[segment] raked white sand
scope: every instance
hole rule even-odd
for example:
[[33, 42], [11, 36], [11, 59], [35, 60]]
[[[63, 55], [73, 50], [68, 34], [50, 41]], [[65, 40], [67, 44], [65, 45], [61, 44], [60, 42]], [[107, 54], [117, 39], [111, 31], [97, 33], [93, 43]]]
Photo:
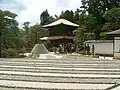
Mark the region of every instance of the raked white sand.
[[118, 70], [119, 72], [120, 68], [118, 69], [113, 69], [109, 68], [111, 69], [100, 68], [94, 69], [96, 68], [65, 68], [59, 67], [61, 68], [57, 67], [40, 67], [26, 66], [16, 66], [4, 65], [0, 65], [0, 67], [3, 67], [10, 68], [8, 67], [12, 68], [10, 67], [15, 68], [21, 68], [32, 69], [36, 69], [34, 68], [38, 69], [36, 68], [41, 69], [49, 69], [47, 70], [51, 69], [64, 70], [99, 70], [97, 71], [102, 70], [107, 70], [111, 71], [116, 70], [117, 71]]
[[92, 74], [65, 74], [61, 73], [63, 74], [59, 73], [39, 73], [25, 72], [11, 71], [0, 71], [0, 74], [7, 74], [20, 75], [25, 75], [38, 76], [50, 76], [55, 77], [53, 76], [62, 77], [97, 77], [95, 78], [100, 77], [105, 77], [114, 78], [112, 77], [116, 78], [120, 78], [120, 75], [106, 75]]
[[0, 85], [5, 86], [20, 87], [27, 87], [32, 88], [30, 87], [35, 88], [40, 88], [38, 89], [43, 88], [58, 89], [81, 89], [79, 90], [84, 89], [93, 89], [91, 90], [96, 89], [105, 89], [114, 85], [115, 84], [82, 84], [68, 83], [51, 83], [37, 82], [31, 82], [17, 81], [12, 81], [4, 80], [0, 80]]

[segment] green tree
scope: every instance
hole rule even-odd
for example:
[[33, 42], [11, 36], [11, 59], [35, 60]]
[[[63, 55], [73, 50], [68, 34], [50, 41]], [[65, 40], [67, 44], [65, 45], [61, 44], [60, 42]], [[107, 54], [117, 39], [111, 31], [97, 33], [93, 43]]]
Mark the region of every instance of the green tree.
[[48, 35], [48, 31], [42, 28], [41, 25], [37, 24], [33, 26], [30, 26], [28, 30], [28, 34], [25, 34], [24, 33], [24, 37], [27, 35], [27, 39], [25, 39], [25, 45], [28, 52], [30, 52], [34, 45], [40, 43], [40, 39], [38, 39]]
[[109, 10], [113, 8], [119, 8], [120, 6], [120, 0], [82, 0], [82, 6], [81, 7], [83, 12], [86, 13], [87, 11], [88, 15], [89, 15], [89, 14], [94, 16], [92, 17], [95, 17], [97, 22], [96, 25], [96, 30], [95, 35], [97, 36], [96, 39], [100, 39], [100, 33], [102, 32], [102, 28], [105, 23], [105, 18], [103, 18], [104, 13]]
[[30, 51], [28, 50], [29, 48], [29, 39], [28, 36], [29, 38], [28, 34], [29, 30], [30, 25], [29, 27], [30, 23], [31, 22], [25, 22], [24, 21], [23, 26], [24, 31], [22, 31], [24, 43], [26, 50], [26, 51]]
[[94, 15], [87, 15], [83, 13], [81, 14], [80, 14], [79, 18], [80, 16], [79, 21], [79, 26], [81, 27], [82, 26], [83, 27], [84, 25], [84, 32], [87, 36], [87, 40], [96, 39], [97, 35], [96, 37], [96, 24], [97, 22], [95, 17], [92, 16]]
[[0, 10], [0, 40], [1, 38], [0, 42], [1, 41], [0, 45], [1, 43], [2, 55], [3, 53], [3, 52], [10, 48], [13, 48], [14, 50], [21, 47], [19, 44], [20, 42], [19, 34], [20, 32], [18, 27], [18, 23], [15, 19], [17, 15], [16, 14], [9, 11], [6, 11]]
[[23, 26], [24, 24], [23, 29], [25, 30], [26, 34], [28, 34], [28, 30], [29, 28], [30, 22], [24, 22]]
[[56, 20], [51, 16], [50, 15], [46, 9], [45, 12], [44, 10], [40, 16], [41, 25], [45, 25], [50, 23]]
[[86, 15], [85, 17], [85, 21], [84, 22], [86, 26], [87, 32], [91, 33], [91, 34], [96, 32], [94, 31], [96, 27], [97, 22], [95, 17], [92, 16], [94, 15]]
[[59, 15], [59, 19], [64, 19], [68, 20], [72, 22], [74, 22], [74, 13], [71, 9], [71, 11], [67, 10], [64, 12], [62, 10], [60, 17]]
[[104, 26], [103, 25], [103, 30], [106, 31], [111, 31], [116, 30], [120, 28], [120, 8], [113, 8], [109, 10], [102, 16], [105, 18], [106, 22]]
[[113, 8], [119, 8], [120, 6], [120, 0], [82, 0], [82, 2], [81, 0], [82, 4], [81, 8], [83, 8], [83, 10], [88, 12], [88, 13], [93, 15], [94, 16], [99, 20], [101, 17], [105, 12], [105, 11], [109, 10]]
[[77, 45], [83, 45], [83, 43], [86, 39], [85, 33], [86, 29], [84, 25], [80, 26], [76, 31], [75, 42]]
[[75, 23], [79, 23], [80, 18], [81, 10], [77, 9], [76, 10], [74, 13], [74, 21]]
[[49, 16], [47, 9], [46, 11], [42, 11], [44, 12], [40, 15], [41, 25], [44, 25], [49, 23], [48, 20], [49, 22], [49, 18], [50, 14]]

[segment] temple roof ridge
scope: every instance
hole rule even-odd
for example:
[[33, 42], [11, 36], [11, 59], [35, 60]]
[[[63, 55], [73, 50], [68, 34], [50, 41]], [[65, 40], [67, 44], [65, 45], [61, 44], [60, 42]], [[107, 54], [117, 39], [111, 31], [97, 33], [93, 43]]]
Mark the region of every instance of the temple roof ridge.
[[42, 26], [45, 28], [55, 26], [61, 24], [62, 24], [75, 27], [79, 27], [80, 26], [76, 24], [69, 21], [65, 19], [60, 19], [47, 25]]

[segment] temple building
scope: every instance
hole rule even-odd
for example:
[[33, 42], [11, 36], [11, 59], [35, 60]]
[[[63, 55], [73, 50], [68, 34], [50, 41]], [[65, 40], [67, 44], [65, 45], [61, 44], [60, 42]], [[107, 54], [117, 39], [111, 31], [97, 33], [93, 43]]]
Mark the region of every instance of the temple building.
[[107, 34], [110, 35], [113, 37], [113, 55], [115, 59], [120, 59], [120, 29], [117, 30], [109, 33]]
[[69, 43], [73, 43], [74, 35], [73, 31], [77, 29], [79, 26], [79, 25], [73, 23], [67, 20], [63, 19], [60, 19], [56, 21], [47, 25], [44, 25], [43, 28], [45, 28], [49, 30], [49, 36], [47, 37], [39, 38], [42, 40], [50, 40], [53, 48], [53, 45], [55, 47], [59, 47], [60, 46], [64, 48], [64, 52]]

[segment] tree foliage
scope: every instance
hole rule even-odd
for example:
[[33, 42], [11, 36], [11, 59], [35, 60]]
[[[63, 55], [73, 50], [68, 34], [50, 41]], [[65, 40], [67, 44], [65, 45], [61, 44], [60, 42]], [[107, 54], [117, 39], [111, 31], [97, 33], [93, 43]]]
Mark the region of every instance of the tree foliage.
[[22, 45], [21, 47], [19, 43], [21, 42], [21, 41], [19, 37], [19, 35], [20, 31], [19, 33], [18, 23], [15, 19], [17, 15], [16, 14], [9, 11], [6, 11], [0, 10], [0, 37], [1, 41], [0, 39], [1, 43], [1, 46], [0, 44], [1, 48], [1, 52], [3, 55], [2, 51], [3, 51], [10, 48], [17, 48], [15, 49], [22, 47]]
[[54, 21], [55, 19], [51, 16], [50, 15], [46, 9], [45, 12], [44, 10], [40, 16], [40, 19], [41, 25], [45, 25], [50, 23]]
[[111, 31], [116, 30], [120, 28], [120, 8], [112, 8], [112, 9], [107, 11], [103, 16], [106, 20], [106, 22], [104, 26], [103, 25], [103, 30], [107, 31]]
[[18, 27], [18, 23], [15, 18], [18, 16], [16, 14], [9, 11], [0, 10], [0, 49], [2, 52], [3, 53], [0, 52], [0, 57], [1, 55], [5, 57], [10, 56], [18, 55], [18, 53], [26, 52], [30, 52], [34, 45], [42, 42], [38, 39], [49, 35], [49, 32], [46, 30], [42, 28], [42, 26], [50, 23], [61, 18], [66, 19], [70, 21], [79, 25], [79, 27], [76, 31], [75, 42], [75, 44], [82, 45], [84, 41], [88, 40], [97, 39], [95, 40], [102, 39], [107, 39], [107, 37], [105, 34], [106, 32], [113, 31], [117, 29], [120, 29], [120, 0], [81, 0], [82, 6], [81, 6], [74, 11], [70, 10], [62, 11], [60, 15], [57, 15], [56, 13], [55, 17], [54, 17], [48, 13], [48, 10], [43, 11], [40, 16], [40, 24], [35, 24], [37, 25], [30, 26], [30, 22], [24, 22], [23, 25], [24, 26], [22, 30]]
[[[29, 52], [30, 52], [32, 48], [33, 48], [35, 44], [42, 43], [40, 42], [40, 38], [41, 38], [48, 35], [48, 31], [42, 28], [42, 26], [38, 24], [35, 24], [37, 25], [27, 27], [27, 28], [23, 30], [25, 31], [22, 30], [23, 39], [24, 41], [24, 45], [28, 53]], [[25, 32], [28, 31], [28, 33]]]
[[[82, 4], [81, 8], [85, 14], [87, 11], [88, 15], [89, 15], [89, 14], [96, 18], [97, 23], [96, 24], [96, 29], [95, 36], [96, 34], [96, 39], [101, 39], [100, 34], [102, 32], [103, 26], [109, 28], [107, 27], [111, 26], [111, 23], [106, 23], [106, 21], [105, 21], [107, 17], [103, 16], [105, 17], [102, 16], [111, 9], [114, 8], [120, 8], [120, 0], [82, 0]], [[117, 24], [113, 25], [113, 28], [115, 25]], [[106, 24], [105, 26], [103, 25]], [[116, 27], [115, 29], [117, 29]], [[113, 16], [114, 18], [114, 15]]]
[[63, 11], [59, 17], [61, 20], [61, 18], [64, 19], [68, 20], [72, 22], [74, 22], [74, 14], [72, 10], [71, 11], [67, 10], [64, 12]]

